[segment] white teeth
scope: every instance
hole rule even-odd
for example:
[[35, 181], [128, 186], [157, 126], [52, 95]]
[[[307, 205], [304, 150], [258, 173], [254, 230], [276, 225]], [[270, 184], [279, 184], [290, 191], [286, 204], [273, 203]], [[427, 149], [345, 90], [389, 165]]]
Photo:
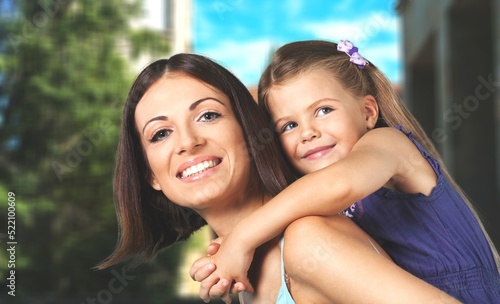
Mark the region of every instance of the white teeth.
[[184, 170], [181, 174], [181, 178], [186, 178], [190, 176], [195, 174], [200, 173], [208, 169], [216, 166], [216, 165], [220, 162], [211, 160], [209, 161], [205, 161], [192, 166]]

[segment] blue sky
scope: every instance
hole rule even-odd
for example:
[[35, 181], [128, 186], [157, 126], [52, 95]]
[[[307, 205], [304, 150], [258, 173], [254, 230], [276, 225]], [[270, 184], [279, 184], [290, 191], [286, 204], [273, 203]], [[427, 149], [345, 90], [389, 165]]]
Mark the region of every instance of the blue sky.
[[329, 0], [287, 0], [283, 1], [249, 0], [193, 0], [193, 51], [210, 57], [229, 69], [248, 86], [256, 85], [260, 76], [268, 61], [271, 50], [291, 41], [314, 39], [323, 39], [335, 42], [341, 39], [351, 40], [359, 49], [361, 54], [376, 65], [394, 82], [400, 82], [401, 78], [399, 19], [394, 9], [397, 0], [366, 1], [352, 0], [333, 1]]

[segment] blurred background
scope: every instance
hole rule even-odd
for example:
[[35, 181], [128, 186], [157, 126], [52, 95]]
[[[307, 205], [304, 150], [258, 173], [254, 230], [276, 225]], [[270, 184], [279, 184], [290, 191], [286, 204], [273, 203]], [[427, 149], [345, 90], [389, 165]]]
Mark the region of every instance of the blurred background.
[[[198, 285], [192, 282], [187, 274], [192, 261], [203, 255], [212, 233], [204, 228], [189, 240], [163, 251], [154, 264], [129, 269], [122, 265], [103, 271], [91, 269], [113, 251], [117, 236], [117, 225], [112, 196], [112, 178], [121, 112], [129, 88], [135, 77], [149, 62], [180, 52], [193, 52], [207, 55], [229, 69], [253, 91], [273, 51], [283, 44], [296, 40], [323, 39], [334, 41], [349, 39], [359, 47], [361, 53], [385, 73], [438, 147], [453, 175], [475, 203], [495, 244], [500, 245], [500, 111], [500, 0], [478, 0], [419, 1], [403, 0], [368, 1], [290, 0], [286, 1], [214, 0], [48, 0], [26, 1], [0, 0], [0, 279], [0, 303], [202, 303], [197, 296]], [[15, 298], [9, 295], [10, 271], [15, 263]], [[9, 217], [15, 220], [15, 229], [10, 228]]]

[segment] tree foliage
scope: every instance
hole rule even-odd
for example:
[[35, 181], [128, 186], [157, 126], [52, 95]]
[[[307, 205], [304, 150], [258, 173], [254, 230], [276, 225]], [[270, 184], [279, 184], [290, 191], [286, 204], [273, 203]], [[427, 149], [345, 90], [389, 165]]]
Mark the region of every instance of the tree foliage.
[[[19, 277], [17, 298], [44, 297], [48, 299], [79, 298], [85, 303], [86, 297], [108, 296], [109, 282], [122, 270], [122, 266], [106, 271], [95, 271], [91, 268], [104, 259], [113, 249], [116, 242], [117, 228], [112, 195], [112, 176], [122, 107], [135, 73], [130, 67], [131, 56], [137, 56], [142, 50], [164, 55], [169, 48], [161, 34], [142, 29], [140, 34], [130, 28], [130, 20], [139, 16], [141, 5], [140, 1], [120, 0], [49, 0], [29, 1], [17, 1], [18, 15], [10, 21], [3, 20], [3, 52], [0, 56], [0, 73], [4, 78], [8, 101], [1, 109], [2, 119], [0, 125], [0, 175], [1, 215], [8, 209], [5, 204], [6, 192], [16, 193], [16, 235], [18, 243], [16, 266]], [[126, 282], [120, 292], [111, 293], [115, 300], [120, 297], [131, 299], [137, 293], [144, 300], [158, 292], [165, 300], [175, 285], [175, 267], [179, 260], [180, 247], [174, 247], [162, 256], [154, 267], [139, 268], [126, 273], [136, 278]], [[0, 265], [0, 277], [6, 277], [6, 264]], [[4, 260], [6, 253], [1, 252], [0, 259]], [[150, 45], [139, 37], [147, 37]]]

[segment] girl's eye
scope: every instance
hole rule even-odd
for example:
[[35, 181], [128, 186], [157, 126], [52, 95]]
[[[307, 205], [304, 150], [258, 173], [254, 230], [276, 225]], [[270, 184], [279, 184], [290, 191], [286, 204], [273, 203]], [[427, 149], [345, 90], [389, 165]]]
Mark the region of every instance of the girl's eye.
[[169, 136], [172, 132], [171, 130], [166, 129], [162, 129], [158, 131], [157, 131], [152, 137], [149, 141], [152, 143], [154, 143], [164, 139]]
[[208, 122], [215, 120], [221, 116], [221, 114], [216, 112], [205, 112], [207, 113], [203, 113], [199, 119], [199, 121], [203, 121]]
[[327, 114], [333, 111], [331, 108], [327, 107], [322, 107], [324, 108], [320, 108], [317, 112], [317, 115], [320, 116], [326, 115]]
[[298, 124], [294, 122], [292, 122], [285, 124], [281, 129], [281, 133], [285, 132], [297, 127], [298, 125]]

